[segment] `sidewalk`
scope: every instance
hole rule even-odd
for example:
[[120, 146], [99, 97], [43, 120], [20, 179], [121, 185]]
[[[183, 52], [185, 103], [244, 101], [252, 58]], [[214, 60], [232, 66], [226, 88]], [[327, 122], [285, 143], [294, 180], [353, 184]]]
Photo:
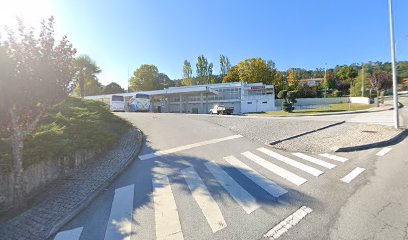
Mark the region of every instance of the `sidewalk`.
[[51, 186], [49, 191], [43, 193], [37, 198], [35, 205], [18, 216], [0, 225], [0, 239], [16, 240], [35, 239], [42, 240], [47, 239], [57, 232], [59, 228], [65, 224], [88, 204], [92, 201], [97, 194], [102, 190], [124, 169], [136, 158], [143, 144], [143, 134], [138, 130], [131, 130], [121, 138], [116, 148], [107, 152], [104, 156], [92, 160], [86, 163], [76, 170], [68, 177], [58, 180]]

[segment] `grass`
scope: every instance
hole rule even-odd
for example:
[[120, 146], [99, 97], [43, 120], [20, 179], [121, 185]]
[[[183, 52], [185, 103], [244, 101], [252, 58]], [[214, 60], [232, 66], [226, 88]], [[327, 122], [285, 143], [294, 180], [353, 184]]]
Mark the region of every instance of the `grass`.
[[[40, 123], [36, 130], [26, 138], [24, 152], [24, 168], [39, 161], [62, 158], [64, 156], [68, 156], [78, 150], [107, 148], [115, 144], [123, 133], [127, 131], [132, 124], [118, 117], [109, 111], [108, 107], [104, 103], [90, 100], [86, 100], [75, 98], [70, 98], [49, 110], [46, 117]], [[4, 136], [0, 138], [0, 165], [10, 165], [12, 159], [11, 154], [10, 139]]]
[[304, 115], [314, 114], [327, 113], [332, 113], [350, 111], [366, 110], [374, 106], [374, 105], [361, 104], [357, 104], [353, 103], [352, 104], [346, 103], [341, 103], [337, 104], [330, 104], [329, 107], [325, 108], [306, 109], [302, 110], [297, 110], [295, 109], [292, 113], [288, 113], [283, 111], [267, 112], [265, 114], [273, 116], [277, 116]]

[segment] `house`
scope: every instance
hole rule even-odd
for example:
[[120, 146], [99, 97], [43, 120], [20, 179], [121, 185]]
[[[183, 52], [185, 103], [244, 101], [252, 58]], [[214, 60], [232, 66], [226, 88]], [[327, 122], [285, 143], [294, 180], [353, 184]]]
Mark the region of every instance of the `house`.
[[312, 87], [323, 83], [324, 79], [325, 78], [312, 78], [310, 79], [303, 79], [299, 80], [300, 85], [304, 86], [307, 85], [310, 87]]

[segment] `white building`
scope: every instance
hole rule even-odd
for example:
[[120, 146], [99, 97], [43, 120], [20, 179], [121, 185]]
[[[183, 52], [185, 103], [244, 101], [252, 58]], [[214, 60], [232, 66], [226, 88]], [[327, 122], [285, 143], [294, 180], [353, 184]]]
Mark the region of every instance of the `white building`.
[[[208, 113], [211, 108], [215, 105], [224, 105], [227, 107], [234, 107], [234, 114], [254, 112], [266, 112], [275, 110], [275, 102], [274, 87], [271, 85], [265, 85], [261, 83], [253, 83], [249, 84], [241, 82], [235, 82], [233, 83], [227, 83], [203, 85], [186, 86], [178, 87], [172, 87], [162, 90], [148, 91], [142, 92], [149, 95], [151, 100], [151, 111], [186, 113]], [[134, 96], [136, 93], [130, 93], [116, 94], [114, 95]], [[108, 96], [106, 95], [87, 97], [93, 99], [97, 99]]]

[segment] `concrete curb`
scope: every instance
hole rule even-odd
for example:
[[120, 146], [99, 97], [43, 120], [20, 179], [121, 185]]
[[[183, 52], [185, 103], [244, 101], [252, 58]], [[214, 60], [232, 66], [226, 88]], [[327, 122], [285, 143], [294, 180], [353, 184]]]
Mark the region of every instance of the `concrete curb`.
[[128, 161], [128, 162], [121, 167], [117, 172], [99, 186], [98, 189], [93, 192], [72, 211], [62, 219], [56, 223], [54, 225], [49, 232], [47, 238], [48, 239], [52, 240], [62, 227], [70, 221], [89, 205], [99, 194], [111, 184], [113, 180], [117, 178], [138, 156], [143, 149], [145, 142], [145, 136], [140, 129], [136, 129], [138, 132], [138, 137], [140, 146], [137, 149], [133, 155]]
[[374, 143], [362, 145], [347, 147], [338, 148], [335, 152], [349, 152], [365, 150], [373, 148], [384, 147], [391, 145], [393, 145], [402, 141], [407, 135], [408, 137], [408, 129], [404, 129], [404, 130], [395, 136], [390, 139], [387, 140]]
[[[393, 109], [393, 107], [389, 107], [387, 108], [375, 110], [365, 110], [349, 111], [339, 112], [327, 113], [315, 114], [287, 115], [269, 116], [264, 115], [260, 116], [252, 116], [252, 117], [269, 117], [271, 118], [276, 117], [280, 118], [291, 117], [295, 117], [314, 116], [318, 116], [316, 117], [322, 116], [341, 115], [353, 114], [360, 113], [370, 113], [379, 112], [388, 111]], [[403, 104], [399, 102], [399, 108], [403, 108], [404, 106]], [[247, 114], [242, 116], [247, 116], [251, 117], [251, 116], [251, 115], [250, 115]]]
[[345, 121], [341, 121], [339, 122], [333, 123], [320, 128], [298, 134], [287, 138], [274, 141], [269, 143], [269, 145], [275, 145], [282, 142], [294, 139], [305, 135], [320, 131], [325, 129], [345, 123]]

